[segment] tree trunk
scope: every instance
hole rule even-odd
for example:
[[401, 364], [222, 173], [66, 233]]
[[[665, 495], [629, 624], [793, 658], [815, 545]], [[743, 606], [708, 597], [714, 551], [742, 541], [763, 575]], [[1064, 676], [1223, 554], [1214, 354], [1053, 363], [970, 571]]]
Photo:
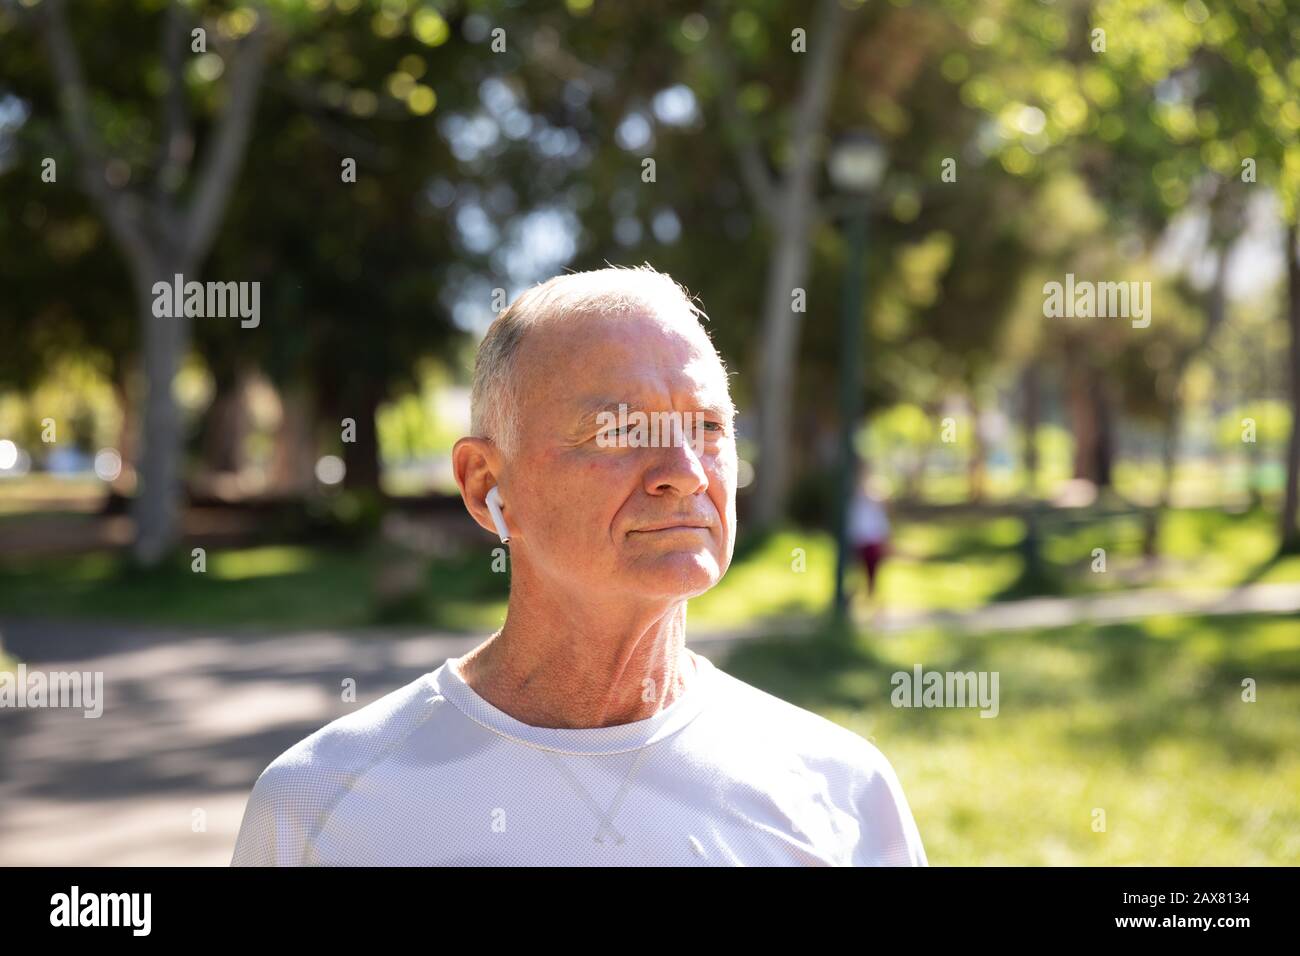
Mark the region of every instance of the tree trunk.
[[1110, 488], [1113, 482], [1113, 471], [1115, 452], [1114, 410], [1104, 382], [1100, 376], [1095, 376], [1092, 394], [1096, 409], [1096, 419], [1098, 423], [1097, 440], [1095, 448], [1096, 463], [1095, 467], [1096, 481], [1099, 490]]
[[1300, 548], [1300, 536], [1296, 518], [1298, 486], [1300, 482], [1300, 265], [1297, 261], [1296, 250], [1297, 228], [1293, 223], [1287, 229], [1285, 254], [1287, 270], [1287, 314], [1290, 336], [1288, 366], [1292, 420], [1286, 459], [1287, 466], [1285, 492], [1280, 524], [1281, 549], [1288, 551]]
[[1171, 505], [1175, 476], [1182, 415], [1176, 396], [1163, 429], [1161, 449], [1161, 486], [1155, 506], [1147, 511], [1144, 522], [1144, 531], [1142, 551], [1144, 558], [1150, 560], [1156, 558], [1161, 518]]
[[380, 481], [381, 467], [377, 430], [376, 415], [380, 400], [379, 392], [366, 388], [358, 392], [356, 401], [348, 403], [344, 417], [355, 418], [355, 441], [343, 443], [343, 456], [346, 472], [344, 482], [347, 489], [379, 493], [381, 489]]
[[802, 85], [793, 113], [790, 139], [792, 158], [785, 174], [769, 196], [769, 227], [776, 240], [765, 292], [760, 365], [759, 454], [752, 522], [761, 528], [771, 528], [783, 515], [791, 479], [790, 456], [790, 427], [798, 353], [801, 313], [792, 311], [793, 290], [805, 287], [808, 271], [820, 148], [837, 64], [847, 28], [847, 12], [837, 0], [822, 0], [818, 7]]
[[923, 497], [925, 482], [931, 456], [932, 443], [925, 443], [918, 450], [914, 460], [906, 475], [904, 489], [904, 498], [911, 501], [918, 501]]
[[183, 451], [183, 430], [180, 410], [173, 398], [172, 385], [181, 360], [188, 350], [190, 338], [190, 320], [183, 315], [161, 318], [154, 314], [152, 287], [154, 281], [171, 282], [176, 269], [160, 267], [151, 271], [153, 281], [138, 282], [137, 295], [141, 317], [144, 349], [145, 395], [140, 459], [137, 470], [137, 484], [131, 508], [137, 533], [133, 549], [136, 560], [147, 566], [157, 564], [180, 539], [181, 469]]
[[121, 416], [117, 442], [117, 449], [122, 461], [122, 466], [119, 476], [111, 485], [112, 493], [125, 499], [130, 497], [134, 483], [141, 439], [138, 417], [138, 405], [132, 393], [133, 387], [138, 378], [138, 359], [133, 356], [115, 362], [113, 378], [113, 390]]
[[975, 503], [982, 502], [984, 495], [987, 451], [981, 429], [981, 408], [972, 389], [970, 395], [971, 417], [971, 453], [968, 462], [968, 492], [970, 500]]
[[243, 447], [251, 425], [247, 400], [247, 377], [245, 372], [239, 371], [220, 382], [206, 416], [203, 450], [204, 466], [211, 475], [238, 474], [245, 465]]
[[791, 292], [805, 283], [810, 255], [809, 236], [812, 196], [810, 180], [799, 195], [793, 185], [786, 190], [783, 203], [785, 227], [779, 231], [765, 294], [760, 376], [759, 465], [756, 477], [754, 523], [764, 528], [772, 526], [783, 514], [791, 479], [790, 421], [794, 390], [801, 314], [792, 310]]
[[1110, 487], [1112, 481], [1113, 447], [1114, 438], [1110, 405], [1101, 380], [1084, 358], [1071, 362], [1069, 393], [1069, 405], [1075, 441], [1074, 478], [1090, 480], [1099, 490]]
[[[1096, 481], [1095, 467], [1096, 463], [1095, 449], [1098, 438], [1098, 424], [1096, 418], [1096, 409], [1091, 393], [1091, 377], [1082, 359], [1072, 356], [1068, 361], [1067, 402], [1075, 446], [1074, 451], [1073, 478]], [[1074, 353], [1072, 346], [1066, 355]]]
[[316, 423], [311, 391], [305, 384], [295, 383], [280, 391], [281, 419], [276, 439], [270, 479], [270, 485], [274, 494], [300, 499], [310, 493], [314, 486], [314, 467], [317, 456]]
[[[269, 15], [264, 11], [227, 63], [226, 104], [209, 135], [204, 155], [194, 164], [194, 136], [185, 95], [184, 68], [190, 12], [178, 2], [168, 4], [161, 51], [167, 85], [159, 143], [161, 158], [150, 200], [141, 190], [112, 187], [103, 176], [109, 156], [91, 107], [91, 98], [69, 26], [65, 0], [46, 0], [36, 12], [35, 23], [43, 33], [59, 95], [61, 123], [77, 160], [83, 186], [131, 268], [141, 325], [146, 386], [136, 490], [131, 508], [136, 534], [133, 551], [136, 560], [147, 566], [157, 564], [179, 538], [182, 420], [172, 396], [173, 380], [190, 342], [190, 319], [183, 315], [167, 318], [154, 316], [152, 286], [159, 280], [170, 283], [177, 272], [188, 277], [210, 250], [246, 150], [266, 58]], [[181, 187], [189, 179], [192, 184], [188, 199], [181, 202]]]
[[1041, 412], [1041, 403], [1039, 373], [1036, 362], [1032, 360], [1025, 367], [1022, 374], [1022, 438], [1024, 481], [1025, 495], [1030, 498], [1036, 497], [1037, 491], [1039, 460], [1039, 451], [1037, 441]]

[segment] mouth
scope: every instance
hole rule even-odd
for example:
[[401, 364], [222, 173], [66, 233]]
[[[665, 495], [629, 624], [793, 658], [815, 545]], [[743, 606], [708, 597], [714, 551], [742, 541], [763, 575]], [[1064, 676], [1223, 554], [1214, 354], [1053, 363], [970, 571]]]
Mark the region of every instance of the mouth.
[[705, 525], [689, 524], [676, 524], [640, 529], [634, 529], [631, 533], [649, 534], [660, 533], [678, 533], [700, 531], [709, 531], [709, 526]]

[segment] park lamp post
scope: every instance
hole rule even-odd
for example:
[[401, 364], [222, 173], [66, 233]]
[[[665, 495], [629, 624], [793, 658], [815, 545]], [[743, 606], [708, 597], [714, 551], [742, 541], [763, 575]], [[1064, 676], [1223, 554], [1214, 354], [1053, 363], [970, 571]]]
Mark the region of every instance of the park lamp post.
[[848, 599], [845, 585], [849, 562], [848, 522], [855, 481], [856, 461], [853, 437], [858, 418], [861, 389], [862, 312], [867, 230], [873, 195], [883, 178], [888, 159], [884, 144], [870, 132], [856, 131], [840, 136], [832, 147], [828, 163], [829, 178], [837, 192], [851, 199], [848, 211], [848, 244], [840, 326], [840, 444], [838, 468], [836, 523], [837, 548], [833, 616], [838, 623], [848, 617]]

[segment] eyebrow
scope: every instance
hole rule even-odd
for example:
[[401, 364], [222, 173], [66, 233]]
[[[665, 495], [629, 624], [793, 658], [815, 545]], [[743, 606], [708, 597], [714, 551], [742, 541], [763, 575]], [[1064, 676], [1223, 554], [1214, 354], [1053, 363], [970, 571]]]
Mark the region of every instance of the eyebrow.
[[[610, 412], [617, 414], [620, 405], [627, 400], [611, 399], [597, 399], [581, 403], [579, 407], [579, 414], [575, 421], [579, 425], [584, 425], [590, 422], [594, 423], [597, 417], [603, 412]], [[633, 403], [627, 403], [630, 411]]]

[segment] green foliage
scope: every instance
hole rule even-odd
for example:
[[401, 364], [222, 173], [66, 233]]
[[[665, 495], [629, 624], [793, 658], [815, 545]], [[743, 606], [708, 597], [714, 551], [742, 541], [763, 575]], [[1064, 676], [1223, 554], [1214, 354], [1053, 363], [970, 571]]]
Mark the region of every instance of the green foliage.
[[[205, 273], [262, 282], [267, 322], [253, 335], [231, 323], [199, 322], [195, 350], [219, 390], [251, 363], [281, 385], [308, 385], [321, 423], [364, 418], [391, 398], [378, 423], [383, 458], [413, 458], [446, 446], [452, 437], [428, 410], [423, 364], [433, 359], [465, 379], [467, 335], [453, 308], [481, 322], [494, 287], [517, 293], [531, 271], [649, 260], [701, 294], [742, 408], [751, 406], [771, 232], [738, 171], [738, 145], [754, 142], [759, 166], [779, 173], [790, 154], [806, 57], [790, 54], [790, 30], [809, 26], [806, 11], [770, 0], [727, 11], [691, 3], [524, 6], [493, 1], [443, 7], [412, 0], [276, 0], [261, 6], [275, 37], [248, 155]], [[826, 139], [865, 125], [887, 140], [891, 163], [872, 212], [864, 313], [864, 408], [914, 418], [953, 393], [988, 394], [1031, 361], [1055, 389], [1071, 361], [1112, 385], [1126, 415], [1157, 424], [1171, 419], [1209, 315], [1203, 294], [1157, 280], [1155, 326], [1140, 337], [1113, 320], [1045, 324], [1041, 285], [1070, 269], [1083, 277], [1148, 278], [1156, 268], [1146, 251], [1177, 214], [1212, 202], [1216, 246], [1235, 235], [1231, 213], [1256, 189], [1276, 189], [1291, 212], [1300, 176], [1297, 17], [1293, 4], [1115, 0], [1092, 4], [1030, 0], [957, 0], [864, 5], [854, 12], [844, 68], [836, 71]], [[0, 12], [0, 99], [10, 120], [0, 132], [0, 256], [9, 267], [0, 309], [0, 382], [27, 391], [68, 354], [83, 357], [119, 383], [137, 350], [129, 281], [105, 228], [78, 190], [46, 55], [19, 6]], [[135, 187], [157, 179], [166, 74], [159, 45], [165, 3], [90, 4], [72, 23], [98, 126]], [[835, 318], [848, 251], [837, 216], [821, 215], [814, 230], [796, 397], [803, 481], [793, 511], [804, 522], [830, 513], [813, 437], [831, 426], [840, 353]], [[210, 53], [186, 59], [185, 90], [199, 148], [215, 135], [232, 41], [253, 27], [253, 6], [205, 0], [186, 7], [213, 35]], [[874, 422], [865, 442], [901, 462], [918, 448], [915, 438], [875, 437]], [[655, 106], [666, 90], [689, 98], [692, 108], [672, 119]], [[508, 52], [488, 52], [482, 28], [506, 24]], [[649, 132], [636, 146], [612, 134], [635, 115]], [[47, 154], [61, 163], [57, 189], [32, 173]], [[734, 66], [737, 110], [730, 110], [722, 53]], [[839, 198], [819, 176], [817, 199], [831, 212]], [[1242, 159], [1257, 160], [1258, 185], [1240, 182]], [[659, 179], [641, 183], [639, 162], [652, 155]], [[357, 160], [357, 182], [341, 182], [343, 160]], [[1237, 377], [1261, 364], [1231, 355]], [[462, 222], [479, 222], [483, 236], [467, 239]], [[956, 181], [939, 178], [945, 161], [955, 162]], [[525, 256], [522, 236], [545, 235]], [[1094, 30], [1105, 31], [1106, 52], [1095, 49]], [[952, 446], [936, 459], [955, 470]], [[1278, 302], [1260, 306], [1273, 326]], [[1263, 356], [1282, 354], [1260, 338]]]
[[[1291, 410], [1286, 403], [1276, 400], [1251, 402], [1226, 410], [1217, 422], [1216, 438], [1221, 448], [1254, 456], [1264, 452], [1280, 452], [1284, 447], [1291, 431]], [[1250, 447], [1243, 437], [1247, 419], [1253, 426], [1255, 447]]]

